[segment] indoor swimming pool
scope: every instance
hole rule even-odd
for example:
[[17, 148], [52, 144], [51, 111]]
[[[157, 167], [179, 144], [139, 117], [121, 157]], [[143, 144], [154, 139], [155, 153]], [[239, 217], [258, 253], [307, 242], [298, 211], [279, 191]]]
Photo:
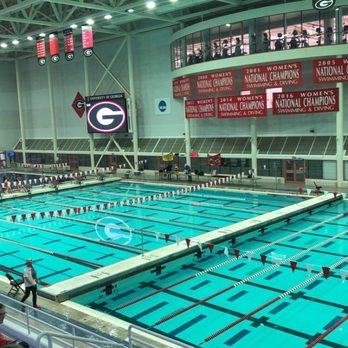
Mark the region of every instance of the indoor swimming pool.
[[[91, 291], [71, 300], [77, 303], [179, 340], [195, 347], [223, 348], [228, 347], [278, 347], [283, 344], [289, 347], [305, 347], [316, 337], [347, 315], [348, 298], [345, 278], [348, 273], [347, 216], [348, 202], [340, 200], [219, 244], [201, 246], [191, 255], [168, 261], [165, 265], [144, 271], [133, 276], [116, 282], [110, 291], [105, 288]], [[26, 258], [33, 259], [43, 286], [57, 283], [76, 276], [130, 259], [181, 241], [195, 238], [211, 231], [251, 219], [258, 219], [261, 215], [303, 202], [304, 197], [205, 188], [185, 191], [179, 186], [114, 182], [93, 186], [83, 186], [78, 189], [28, 196], [2, 201], [0, 210], [1, 256], [1, 270], [20, 275]], [[348, 339], [348, 325], [344, 323], [334, 330], [317, 346], [344, 347]]]

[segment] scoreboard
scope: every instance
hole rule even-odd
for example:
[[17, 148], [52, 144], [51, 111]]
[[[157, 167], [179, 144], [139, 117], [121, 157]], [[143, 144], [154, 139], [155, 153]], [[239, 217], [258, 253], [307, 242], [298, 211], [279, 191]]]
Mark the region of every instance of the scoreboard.
[[87, 127], [88, 133], [128, 133], [127, 104], [126, 98], [122, 92], [117, 94], [113, 94], [93, 96], [87, 96], [85, 100], [86, 104], [86, 111]]

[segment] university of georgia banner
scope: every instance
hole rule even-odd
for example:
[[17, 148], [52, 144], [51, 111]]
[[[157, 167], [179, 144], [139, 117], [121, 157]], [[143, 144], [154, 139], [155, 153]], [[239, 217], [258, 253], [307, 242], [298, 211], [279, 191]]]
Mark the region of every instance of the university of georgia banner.
[[320, 59], [313, 60], [313, 82], [318, 84], [325, 83], [348, 82], [348, 58], [324, 58]]
[[192, 100], [186, 100], [185, 103], [185, 117], [189, 119], [190, 118], [210, 118], [215, 117], [215, 99], [213, 98], [206, 98], [208, 99]]
[[254, 117], [263, 117], [267, 116], [267, 101], [266, 94], [256, 94], [252, 95], [231, 96], [223, 97], [218, 97], [217, 100], [218, 118], [231, 118]]
[[38, 63], [41, 67], [42, 66], [46, 64], [46, 50], [45, 39], [41, 37], [38, 37], [36, 40], [36, 46]]
[[242, 70], [242, 89], [245, 90], [260, 88], [272, 88], [302, 85], [302, 64], [299, 62], [292, 62], [290, 63], [281, 63], [244, 68]]
[[191, 90], [191, 79], [190, 77], [186, 77], [184, 78], [179, 78], [172, 81], [173, 93], [173, 98], [181, 98], [190, 96], [192, 91]]
[[51, 60], [53, 63], [57, 63], [60, 59], [59, 50], [59, 45], [58, 32], [54, 32], [50, 34], [49, 35], [49, 47]]
[[214, 94], [227, 92], [231, 92], [235, 90], [235, 72], [232, 70], [228, 71], [225, 71], [213, 73], [202, 74], [195, 76], [194, 80], [195, 90], [195, 94]]
[[64, 45], [65, 59], [68, 61], [70, 61], [74, 59], [74, 38], [72, 29], [68, 28], [70, 29], [65, 29], [63, 32], [64, 41]]
[[91, 26], [83, 26], [81, 27], [82, 33], [82, 43], [83, 53], [85, 57], [89, 57], [92, 56], [93, 52], [93, 31]]
[[299, 114], [328, 112], [335, 112], [339, 111], [339, 92], [338, 88], [325, 88], [327, 89], [310, 90], [281, 93], [273, 93], [273, 115]]

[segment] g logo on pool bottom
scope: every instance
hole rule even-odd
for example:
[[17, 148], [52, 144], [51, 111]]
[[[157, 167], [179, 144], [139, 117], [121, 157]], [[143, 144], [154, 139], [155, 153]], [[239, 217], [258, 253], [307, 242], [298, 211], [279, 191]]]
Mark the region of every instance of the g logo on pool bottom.
[[132, 238], [132, 228], [126, 223], [122, 220], [114, 217], [104, 217], [96, 221], [95, 227], [95, 231], [99, 239], [99, 240], [110, 241], [114, 241], [120, 244], [127, 245], [131, 242]]

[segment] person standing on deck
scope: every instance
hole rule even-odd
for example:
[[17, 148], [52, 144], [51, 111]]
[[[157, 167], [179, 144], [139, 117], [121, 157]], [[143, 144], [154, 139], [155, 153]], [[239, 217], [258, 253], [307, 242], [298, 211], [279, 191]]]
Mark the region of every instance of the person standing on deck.
[[30, 293], [31, 291], [32, 293], [32, 297], [34, 309], [35, 308], [41, 309], [40, 308], [37, 304], [37, 285], [38, 281], [37, 274], [32, 264], [32, 260], [27, 258], [26, 262], [26, 266], [24, 269], [23, 275], [25, 287], [25, 293], [21, 301], [21, 302], [25, 302], [25, 300], [29, 297]]

